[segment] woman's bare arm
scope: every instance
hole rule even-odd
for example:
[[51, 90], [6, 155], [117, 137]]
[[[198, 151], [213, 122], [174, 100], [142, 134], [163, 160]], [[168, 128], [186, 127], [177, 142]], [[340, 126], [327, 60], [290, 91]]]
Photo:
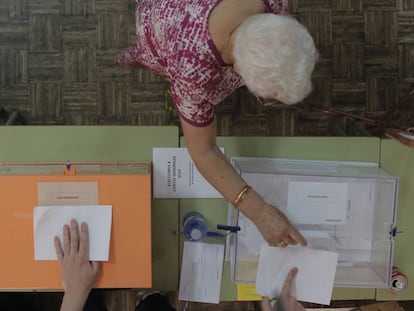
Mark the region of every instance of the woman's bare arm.
[[[196, 127], [181, 119], [181, 122], [187, 146], [193, 160], [198, 169], [205, 179], [220, 192], [227, 201], [233, 202], [246, 184], [246, 183], [236, 171], [228, 160], [221, 152], [216, 143], [216, 124], [215, 122], [205, 127]], [[254, 189], [248, 193], [239, 206], [240, 211], [253, 221], [268, 243], [276, 244], [283, 241], [287, 244], [294, 244], [299, 243], [305, 245], [306, 241], [303, 237], [294, 227], [280, 210], [266, 203]]]

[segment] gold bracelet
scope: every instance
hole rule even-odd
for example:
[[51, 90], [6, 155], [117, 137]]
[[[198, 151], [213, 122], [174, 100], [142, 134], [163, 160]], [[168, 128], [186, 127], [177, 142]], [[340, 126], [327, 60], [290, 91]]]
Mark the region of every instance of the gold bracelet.
[[248, 193], [249, 193], [250, 189], [252, 189], [251, 186], [247, 185], [240, 191], [240, 192], [237, 197], [232, 203], [235, 208], [239, 208], [239, 206], [242, 202]]

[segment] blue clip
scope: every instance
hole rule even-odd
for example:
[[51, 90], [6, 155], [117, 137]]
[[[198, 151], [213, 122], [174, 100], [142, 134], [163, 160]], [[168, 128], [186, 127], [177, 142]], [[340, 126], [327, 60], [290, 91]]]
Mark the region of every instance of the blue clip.
[[399, 233], [403, 233], [403, 231], [398, 231], [396, 227], [395, 227], [391, 229], [390, 234], [393, 238], [394, 237]]
[[225, 235], [221, 233], [217, 232], [208, 231], [206, 234], [207, 237], [215, 237], [220, 238], [225, 237]]
[[229, 232], [235, 233], [241, 230], [240, 226], [234, 226], [222, 225], [218, 224], [217, 227], [217, 229], [231, 231]]

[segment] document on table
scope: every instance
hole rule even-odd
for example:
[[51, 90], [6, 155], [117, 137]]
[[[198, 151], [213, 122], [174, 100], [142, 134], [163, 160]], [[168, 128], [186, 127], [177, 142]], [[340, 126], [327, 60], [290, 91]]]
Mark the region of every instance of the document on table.
[[209, 303], [219, 303], [224, 255], [224, 244], [217, 244], [185, 241], [182, 261], [179, 291], [179, 300], [186, 301]]
[[301, 246], [289, 246], [285, 248], [273, 247], [263, 243], [260, 254], [256, 283], [256, 292], [262, 296], [279, 297], [285, 279], [289, 271], [295, 266], [299, 269], [291, 289], [291, 294], [295, 296], [300, 301], [329, 305], [331, 298], [338, 258], [338, 253], [311, 249]]
[[222, 195], [218, 192], [208, 183], [200, 173], [193, 162], [187, 148], [153, 148], [153, 186], [154, 198], [222, 198]]
[[106, 205], [97, 205], [95, 206], [41, 206], [35, 207], [33, 216], [35, 260], [56, 260], [57, 258], [54, 246], [54, 237], [58, 235], [63, 246], [63, 228], [64, 224], [70, 224], [71, 219], [76, 219], [79, 225], [83, 222], [88, 223], [89, 235], [89, 259], [93, 261], [109, 261], [109, 252], [112, 216], [112, 206]]

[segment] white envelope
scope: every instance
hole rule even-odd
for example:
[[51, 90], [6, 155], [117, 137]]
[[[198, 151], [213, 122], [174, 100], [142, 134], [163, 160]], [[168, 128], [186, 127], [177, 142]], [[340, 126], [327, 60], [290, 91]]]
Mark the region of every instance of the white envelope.
[[338, 253], [311, 249], [301, 246], [289, 246], [285, 248], [273, 247], [263, 244], [260, 252], [259, 263], [256, 282], [256, 289], [257, 293], [263, 296], [274, 297], [279, 297], [282, 288], [286, 277], [288, 273], [292, 268], [297, 267], [298, 271], [291, 289], [291, 293], [300, 301], [329, 305], [331, 298], [338, 258]]

